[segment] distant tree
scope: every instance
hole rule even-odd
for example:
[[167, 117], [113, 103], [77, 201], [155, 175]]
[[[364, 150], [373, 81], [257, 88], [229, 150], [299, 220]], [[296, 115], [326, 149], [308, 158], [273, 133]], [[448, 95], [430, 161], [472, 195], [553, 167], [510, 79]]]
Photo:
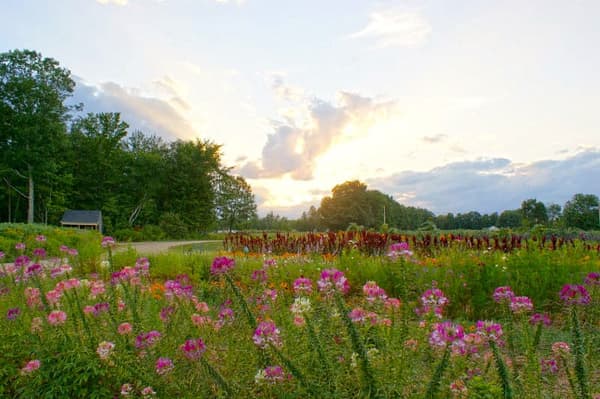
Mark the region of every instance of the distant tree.
[[506, 210], [502, 212], [498, 218], [498, 227], [515, 228], [521, 226], [522, 222], [522, 217], [520, 208], [515, 210]]
[[541, 202], [534, 199], [528, 199], [523, 201], [520, 208], [522, 219], [522, 223], [526, 226], [532, 226], [538, 224], [544, 224], [548, 222], [548, 218], [547, 211], [545, 205]]
[[323, 218], [324, 226], [332, 230], [345, 230], [351, 222], [366, 226], [370, 226], [373, 221], [367, 192], [367, 188], [366, 184], [356, 181], [348, 181], [333, 188], [331, 197], [324, 197], [321, 202], [320, 211]]
[[586, 230], [599, 228], [599, 213], [598, 209], [599, 205], [599, 201], [598, 196], [591, 194], [580, 194], [575, 194], [573, 198], [565, 203], [563, 213], [564, 222], [566, 227], [574, 227]]
[[553, 224], [554, 224], [558, 223], [562, 215], [562, 208], [560, 205], [552, 203], [546, 206], [548, 217], [548, 221]]
[[226, 227], [230, 232], [234, 228], [238, 228], [245, 225], [251, 220], [256, 217], [256, 203], [250, 185], [241, 176], [231, 176], [227, 174], [223, 174], [217, 179], [216, 188], [216, 207], [217, 219], [221, 227]]
[[69, 109], [63, 102], [72, 94], [75, 84], [69, 71], [61, 66], [54, 59], [42, 57], [40, 53], [28, 50], [15, 50], [0, 54], [0, 151], [2, 176], [7, 188], [27, 200], [27, 223], [33, 223], [35, 214], [36, 182], [44, 182], [51, 187], [46, 192], [53, 193], [52, 187], [60, 187], [61, 155], [65, 148], [66, 138], [66, 125]]

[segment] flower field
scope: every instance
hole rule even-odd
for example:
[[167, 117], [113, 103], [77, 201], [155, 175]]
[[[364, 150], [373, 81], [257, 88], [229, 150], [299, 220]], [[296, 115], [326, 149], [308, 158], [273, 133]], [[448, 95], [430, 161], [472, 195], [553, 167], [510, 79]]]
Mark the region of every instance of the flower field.
[[309, 398], [597, 398], [600, 391], [600, 258], [595, 245], [577, 240], [562, 243], [522, 241], [506, 249], [492, 240], [430, 237], [431, 245], [404, 237], [376, 243], [377, 251], [364, 250], [359, 238], [335, 251], [323, 251], [314, 246], [298, 251], [249, 246], [247, 241], [220, 253], [176, 255], [170, 254], [140, 259], [133, 252], [113, 253], [115, 241], [105, 236], [97, 245], [103, 260], [82, 257], [77, 250], [40, 235], [26, 241], [13, 243], [0, 254], [0, 398], [207, 398], [214, 397]]

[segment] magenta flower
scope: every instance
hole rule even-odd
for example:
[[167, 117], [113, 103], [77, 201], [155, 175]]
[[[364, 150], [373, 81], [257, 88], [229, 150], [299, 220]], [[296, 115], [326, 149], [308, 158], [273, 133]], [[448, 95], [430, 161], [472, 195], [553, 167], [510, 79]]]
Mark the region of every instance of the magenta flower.
[[282, 343], [280, 335], [280, 331], [273, 322], [267, 321], [259, 323], [259, 324], [254, 333], [253, 338], [254, 343], [261, 348], [265, 349], [270, 345], [277, 347], [281, 347]]
[[3, 259], [5, 257], [5, 253], [2, 251], [0, 251], [0, 259]]
[[540, 362], [541, 370], [542, 374], [555, 374], [558, 372], [559, 368], [556, 359], [550, 358], [546, 359], [541, 359]]
[[255, 377], [255, 383], [258, 384], [266, 383], [271, 384], [275, 384], [283, 381], [290, 377], [285, 374], [281, 366], [269, 366], [264, 369], [259, 370]]
[[295, 294], [299, 295], [304, 294], [309, 295], [312, 293], [313, 285], [311, 280], [302, 276], [301, 276], [294, 281], [293, 285], [293, 289], [295, 293]]
[[567, 305], [585, 305], [590, 304], [591, 298], [588, 292], [584, 286], [572, 284], [564, 285], [559, 294], [561, 300]]
[[40, 360], [36, 359], [28, 362], [21, 370], [21, 374], [29, 374], [39, 369], [41, 365], [41, 364]]
[[229, 307], [222, 307], [219, 312], [218, 317], [222, 322], [234, 320], [235, 316], [234, 310]]
[[537, 313], [532, 315], [529, 321], [530, 325], [540, 325], [549, 326], [553, 323], [552, 322], [550, 318], [547, 314], [543, 314]]
[[533, 310], [533, 304], [530, 298], [525, 296], [517, 296], [510, 298], [510, 302], [509, 306], [511, 310], [514, 314], [520, 314], [528, 312]]
[[175, 312], [175, 308], [171, 306], [166, 306], [161, 309], [160, 314], [159, 316], [162, 322], [167, 323], [170, 319], [171, 315]]
[[40, 258], [45, 258], [47, 254], [46, 250], [43, 248], [35, 248], [32, 252], [35, 257]]
[[26, 247], [25, 243], [18, 243], [16, 244], [15, 245], [15, 249], [21, 251], [25, 249]]
[[429, 342], [432, 347], [437, 348], [445, 348], [449, 345], [451, 345], [456, 342], [461, 342], [464, 337], [464, 330], [462, 326], [448, 321], [447, 322], [437, 323], [434, 328], [434, 329], [430, 335]]
[[591, 272], [586, 276], [584, 280], [584, 284], [590, 286], [600, 286], [600, 273], [595, 272]]
[[7, 312], [7, 319], [10, 320], [14, 320], [19, 316], [21, 312], [20, 308], [16, 307], [17, 308], [9, 308]]
[[321, 277], [318, 281], [317, 284], [319, 291], [326, 295], [330, 295], [337, 291], [343, 294], [347, 294], [350, 289], [348, 281], [344, 275], [344, 273], [334, 268], [322, 270]]
[[104, 236], [102, 240], [101, 245], [103, 248], [112, 248], [116, 246], [116, 242], [113, 237], [108, 236]]
[[164, 357], [160, 357], [156, 362], [155, 367], [156, 373], [160, 375], [164, 375], [167, 374], [173, 370], [174, 366], [173, 362], [171, 359]]
[[36, 236], [36, 241], [39, 242], [46, 242], [46, 238], [45, 236], [40, 234]]
[[502, 286], [496, 288], [493, 294], [493, 298], [495, 302], [499, 303], [507, 301], [511, 301], [509, 300], [516, 295], [514, 293], [511, 288], [512, 287], [506, 286]]
[[253, 271], [251, 275], [251, 279], [260, 283], [263, 283], [267, 282], [268, 278], [266, 270], [262, 269], [258, 269]]
[[352, 322], [361, 324], [365, 322], [367, 314], [367, 312], [363, 309], [359, 307], [351, 310], [348, 315]]
[[406, 242], [398, 242], [400, 243], [395, 243], [390, 246], [389, 251], [387, 255], [390, 259], [394, 261], [400, 257], [403, 257], [407, 258], [412, 256], [413, 252], [409, 250], [409, 244]]
[[368, 302], [373, 302], [378, 299], [385, 301], [387, 297], [385, 290], [378, 286], [375, 281], [368, 281], [363, 287], [363, 292], [367, 298], [366, 298]]
[[419, 308], [415, 309], [416, 313], [419, 315], [429, 314], [432, 313], [439, 318], [441, 318], [443, 313], [443, 309], [449, 302], [446, 296], [441, 290], [436, 288], [432, 288], [425, 291], [421, 297], [420, 300], [423, 305]]
[[199, 339], [189, 339], [185, 341], [186, 342], [179, 347], [183, 351], [184, 356], [191, 360], [196, 360], [200, 358], [205, 351], [206, 347], [202, 339], [198, 338]]
[[235, 267], [235, 260], [224, 256], [220, 257], [216, 257], [213, 261], [211, 265], [210, 272], [214, 275], [224, 274], [227, 273]]
[[136, 337], [136, 341], [135, 345], [137, 349], [141, 349], [150, 347], [160, 340], [161, 336], [160, 332], [154, 330], [147, 333], [142, 333]]
[[501, 344], [500, 338], [503, 336], [503, 332], [502, 328], [500, 324], [489, 321], [480, 321], [482, 320], [476, 322], [476, 333], [487, 341], [492, 341]]
[[59, 325], [64, 324], [67, 318], [67, 314], [63, 311], [58, 310], [54, 310], [50, 312], [50, 313], [47, 317], [48, 323], [52, 325]]

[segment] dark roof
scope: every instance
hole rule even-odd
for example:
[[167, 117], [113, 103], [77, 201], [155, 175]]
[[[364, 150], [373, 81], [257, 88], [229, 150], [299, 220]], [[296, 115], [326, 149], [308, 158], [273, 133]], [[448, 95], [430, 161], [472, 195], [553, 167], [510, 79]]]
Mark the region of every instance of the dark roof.
[[101, 211], [97, 210], [66, 210], [62, 218], [61, 223], [70, 223], [74, 224], [81, 223], [98, 224], [102, 223], [102, 216]]

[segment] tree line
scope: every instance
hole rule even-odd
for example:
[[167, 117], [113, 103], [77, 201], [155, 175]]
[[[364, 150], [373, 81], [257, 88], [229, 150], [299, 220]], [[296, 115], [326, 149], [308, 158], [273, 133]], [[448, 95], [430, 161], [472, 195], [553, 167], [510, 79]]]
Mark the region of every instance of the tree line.
[[171, 237], [183, 237], [218, 228], [231, 229], [255, 217], [256, 207], [251, 189], [242, 177], [232, 175], [221, 159], [221, 146], [206, 140], [164, 142], [160, 137], [129, 130], [129, 126], [117, 112], [84, 114], [84, 105], [68, 106], [67, 102], [75, 87], [70, 71], [51, 58], [45, 58], [35, 51], [17, 50], [0, 54], [0, 186], [0, 220], [10, 222], [32, 222], [58, 224], [65, 209], [102, 210], [106, 233], [145, 226]]
[[555, 204], [546, 205], [535, 199], [528, 199], [523, 201], [520, 208], [484, 214], [474, 211], [463, 213], [451, 213], [436, 215], [427, 209], [402, 205], [389, 196], [377, 190], [369, 190], [365, 184], [359, 181], [348, 181], [333, 187], [331, 196], [327, 196], [322, 199], [319, 207], [312, 206], [296, 220], [289, 220], [270, 213], [263, 218], [251, 222], [255, 228], [262, 229], [311, 231], [357, 229], [370, 228], [375, 229], [422, 230], [439, 229], [447, 230], [468, 229], [475, 230], [489, 228], [531, 228], [537, 226], [560, 228], [577, 228], [587, 230], [600, 229], [599, 221], [598, 196], [591, 194], [576, 194], [562, 206]]

